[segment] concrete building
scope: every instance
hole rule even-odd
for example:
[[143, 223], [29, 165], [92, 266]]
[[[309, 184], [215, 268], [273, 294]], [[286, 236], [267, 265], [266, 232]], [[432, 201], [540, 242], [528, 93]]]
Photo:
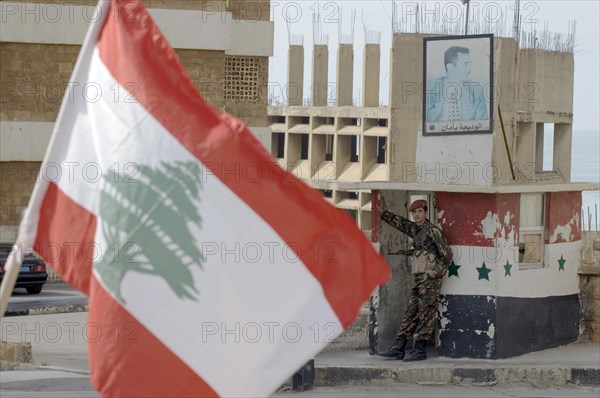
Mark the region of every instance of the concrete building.
[[[312, 106], [301, 106], [297, 98], [290, 98], [286, 105], [269, 107], [272, 132], [272, 153], [282, 165], [323, 193], [327, 200], [347, 212], [372, 238], [392, 267], [393, 279], [376, 293], [371, 302], [369, 344], [372, 352], [385, 350], [394, 342], [401, 315], [406, 307], [412, 278], [407, 257], [387, 254], [409, 245], [408, 239], [399, 232], [381, 224], [372, 203], [379, 191], [383, 194], [391, 211], [407, 216], [407, 206], [416, 198], [428, 199], [431, 219], [441, 227], [454, 251], [454, 261], [444, 280], [440, 322], [437, 345], [441, 355], [452, 357], [503, 358], [575, 341], [579, 335], [580, 307], [579, 267], [582, 244], [581, 215], [581, 190], [598, 190], [598, 184], [570, 183], [571, 148], [573, 113], [573, 52], [520, 48], [513, 38], [493, 38], [494, 125], [492, 134], [444, 135], [422, 135], [423, 34], [394, 34], [391, 53], [389, 107], [379, 107], [379, 45], [369, 43], [363, 50], [363, 102], [361, 107], [350, 106], [343, 94], [352, 79], [338, 67], [353, 49], [342, 44], [338, 47], [337, 106], [326, 106], [313, 88], [327, 86], [327, 76], [317, 72], [326, 66], [327, 50], [320, 45], [313, 48]], [[302, 87], [301, 63], [291, 61], [304, 58], [302, 46], [290, 47], [289, 86]], [[543, 169], [543, 140], [551, 124], [554, 132], [552, 170]], [[497, 108], [501, 108], [506, 134], [506, 146]]]
[[[74, 95], [99, 95], [69, 80], [89, 23], [95, 19], [97, 0], [60, 1], [52, 0], [1, 2], [2, 18], [0, 29], [0, 85], [2, 93], [0, 103], [0, 171], [2, 186], [0, 197], [0, 241], [14, 240], [22, 211], [27, 205], [34, 182], [40, 171], [40, 167], [63, 96], [67, 90]], [[266, 111], [267, 99], [268, 58], [273, 52], [273, 24], [270, 20], [269, 0], [245, 1], [145, 0], [145, 5], [175, 50], [196, 87], [209, 102], [243, 120], [266, 146], [269, 131]], [[85, 164], [69, 168], [59, 167], [61, 173], [86, 173]], [[100, 95], [118, 95], [117, 91]]]
[[316, 45], [313, 49], [311, 84], [311, 106], [303, 106], [303, 70], [304, 48], [298, 45], [289, 47], [288, 78], [287, 86], [294, 95], [287, 98], [289, 104], [269, 107], [268, 111], [272, 129], [271, 152], [280, 165], [321, 191], [328, 201], [347, 212], [364, 231], [371, 231], [371, 195], [369, 191], [343, 190], [337, 188], [337, 182], [385, 181], [397, 178], [390, 166], [395, 163], [389, 158], [396, 153], [389, 147], [391, 111], [389, 107], [379, 107], [380, 44], [370, 43], [365, 46], [363, 56], [364, 73], [362, 86], [364, 95], [362, 106], [352, 106], [352, 100], [354, 48], [350, 44], [341, 44], [338, 48], [336, 64], [337, 70], [335, 89], [335, 106], [328, 106], [327, 98], [332, 96], [328, 89], [327, 65], [329, 61], [327, 45]]
[[[387, 258], [395, 277], [378, 291], [371, 303], [370, 349], [383, 350], [393, 342], [401, 313], [406, 306], [410, 276], [407, 259], [387, 254], [409, 243], [401, 234], [379, 224], [379, 215], [372, 211], [373, 198], [382, 191], [391, 210], [407, 216], [406, 205], [419, 196], [430, 202], [430, 218], [441, 226], [455, 252], [454, 266], [445, 278], [438, 346], [441, 354], [452, 357], [503, 358], [576, 340], [579, 332], [581, 297], [579, 270], [582, 236], [580, 215], [582, 190], [599, 189], [597, 185], [570, 182], [574, 66], [572, 53], [520, 48], [514, 39], [495, 38], [493, 69], [496, 103], [502, 108], [508, 151], [494, 110], [494, 134], [440, 136], [425, 136], [421, 133], [423, 36], [418, 34], [394, 34], [392, 47], [389, 107], [379, 106], [380, 46], [373, 41], [362, 48], [363, 73], [361, 106], [352, 106], [353, 48], [348, 42], [338, 45], [335, 96], [328, 89], [329, 47], [321, 44], [314, 46], [310, 90], [304, 90], [304, 47], [289, 46], [287, 102], [284, 106], [267, 106], [267, 61], [273, 50], [273, 23], [269, 21], [269, 0], [243, 1], [145, 0], [146, 5], [173, 46], [197, 88], [212, 104], [244, 120], [281, 165], [323, 193], [326, 199], [352, 216]], [[89, 21], [93, 20], [96, 1], [33, 0], [2, 2], [2, 23], [0, 27], [0, 146], [0, 241], [11, 241], [15, 236], [22, 210], [26, 208], [65, 89], [79, 90], [68, 82]], [[543, 169], [543, 140], [550, 123], [554, 125], [553, 170]], [[311, 105], [303, 106], [304, 92], [311, 92]], [[84, 166], [61, 172], [85, 172]]]

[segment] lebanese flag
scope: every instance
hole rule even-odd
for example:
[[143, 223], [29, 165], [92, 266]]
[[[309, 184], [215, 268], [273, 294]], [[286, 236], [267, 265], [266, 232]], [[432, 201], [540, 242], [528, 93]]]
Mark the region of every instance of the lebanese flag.
[[173, 51], [139, 0], [100, 2], [102, 20], [91, 27], [71, 79], [40, 174], [20, 229], [19, 241], [32, 246], [67, 281], [90, 296], [87, 329], [92, 384], [104, 396], [264, 396], [272, 393], [290, 376], [353, 322], [359, 309], [375, 287], [389, 279], [389, 268], [350, 218], [326, 202], [320, 194], [277, 166], [274, 160], [241, 122], [207, 104], [196, 90]]

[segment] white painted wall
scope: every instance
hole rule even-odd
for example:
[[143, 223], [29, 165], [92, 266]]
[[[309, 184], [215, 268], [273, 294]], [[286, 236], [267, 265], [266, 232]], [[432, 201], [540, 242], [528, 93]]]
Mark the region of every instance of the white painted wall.
[[[578, 270], [580, 262], [581, 240], [579, 241], [545, 245], [545, 267], [537, 269], [519, 270], [517, 264], [512, 267], [512, 277], [504, 277], [504, 270], [501, 262], [499, 266], [500, 275], [498, 279], [498, 285], [497, 296], [510, 297], [535, 298], [554, 296], [561, 296], [579, 293], [579, 279]], [[558, 259], [562, 256], [566, 261], [564, 265], [564, 271], [559, 269]]]
[[[455, 245], [451, 246], [453, 251], [455, 263], [461, 266], [458, 270], [459, 277], [453, 276], [449, 277], [447, 272], [443, 282], [441, 292], [442, 294], [463, 295], [482, 295], [495, 296], [497, 291], [497, 284], [499, 272], [497, 261], [493, 261], [496, 257], [497, 252], [495, 248], [491, 247], [467, 246]], [[476, 268], [481, 267], [485, 260], [486, 268], [493, 270], [488, 275], [489, 281], [484, 279], [478, 280], [479, 274]]]
[[493, 134], [454, 135], [444, 136], [424, 136], [419, 131], [417, 139], [416, 168], [417, 182], [428, 184], [473, 185], [491, 186], [494, 180], [494, 171], [495, 167], [492, 163], [493, 141]]
[[52, 132], [54, 122], [5, 121], [0, 121], [0, 161], [39, 161], [43, 160]]
[[[0, 161], [42, 161], [44, 157], [52, 132], [54, 126], [53, 122], [0, 121]], [[251, 132], [270, 153], [271, 148], [271, 129], [268, 127], [248, 127]]]
[[[458, 269], [459, 277], [453, 276], [444, 278], [441, 293], [457, 295], [483, 295], [503, 297], [530, 298], [538, 298], [579, 294], [579, 279], [578, 270], [580, 261], [581, 241], [545, 245], [544, 258], [545, 267], [534, 269], [519, 269], [517, 246], [491, 247], [467, 246], [452, 246], [456, 263], [462, 266]], [[488, 274], [489, 280], [478, 280], [479, 274], [476, 268], [481, 267], [485, 260], [486, 268], [493, 270]], [[508, 261], [512, 266], [510, 276], [505, 275], [504, 265]], [[566, 260], [564, 270], [559, 270], [558, 260], [562, 256]]]

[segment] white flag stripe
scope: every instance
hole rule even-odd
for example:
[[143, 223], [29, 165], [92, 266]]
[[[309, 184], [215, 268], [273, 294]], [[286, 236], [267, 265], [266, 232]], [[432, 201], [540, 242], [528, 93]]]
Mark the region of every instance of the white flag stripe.
[[[325, 297], [321, 286], [284, 241], [249, 207], [216, 177], [207, 176], [198, 205], [203, 228], [192, 230], [206, 256], [204, 270], [194, 269], [194, 282], [200, 292], [199, 302], [179, 299], [160, 277], [131, 273], [127, 274], [122, 285], [125, 308], [208, 383], [219, 394], [224, 396], [247, 395], [262, 395], [270, 393], [273, 379], [285, 380], [289, 367], [302, 365], [297, 363], [286, 364], [287, 360], [318, 352], [325, 344], [342, 331], [340, 323]], [[123, 104], [115, 101], [113, 96], [102, 96], [97, 102], [81, 102], [74, 134], [70, 143], [71, 150], [65, 155], [68, 162], [80, 162], [91, 159], [104, 171], [121, 167], [127, 164], [145, 164], [155, 168], [163, 161], [198, 161], [149, 114], [137, 104]], [[98, 214], [97, 204], [86, 199], [97, 195], [89, 191], [98, 191], [101, 183], [89, 181], [89, 176], [76, 175], [77, 182], [62, 179], [57, 183], [62, 190], [93, 213]], [[89, 79], [97, 84], [101, 91], [110, 93], [116, 82], [94, 52]], [[102, 254], [109, 250], [99, 227], [95, 238]], [[261, 369], [262, 378], [247, 372], [248, 366]], [[202, 343], [189, 344], [199, 338]], [[286, 358], [281, 358], [280, 352], [286, 352]], [[103, 221], [98, 216], [98, 226]]]
[[[98, 20], [91, 24], [87, 32], [67, 87], [67, 92], [63, 98], [57, 119], [42, 165], [42, 171], [55, 159], [64, 159], [61, 153], [68, 149], [69, 141], [72, 136], [75, 119], [62, 117], [65, 112], [70, 112], [74, 103], [84, 102], [83, 96], [70, 97], [72, 82], [87, 82], [86, 76], [89, 71], [89, 64], [91, 60], [91, 55], [96, 49], [96, 42], [105, 20], [109, 13], [110, 1], [99, 1], [96, 10], [99, 16]], [[31, 201], [26, 209], [19, 231], [18, 241], [33, 245], [37, 231], [41, 205], [48, 187], [49, 180], [43, 174], [38, 177], [39, 181], [35, 184], [31, 197]]]

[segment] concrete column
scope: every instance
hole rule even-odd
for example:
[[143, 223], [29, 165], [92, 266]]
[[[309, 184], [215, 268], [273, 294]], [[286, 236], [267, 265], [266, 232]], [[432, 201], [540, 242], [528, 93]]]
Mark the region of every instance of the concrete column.
[[572, 136], [572, 124], [568, 123], [557, 124], [554, 127], [554, 139], [553, 162], [553, 170], [559, 170], [566, 180], [566, 182], [571, 182], [571, 158]]
[[337, 98], [337, 106], [341, 106], [352, 105], [353, 85], [353, 65], [354, 59], [353, 44], [339, 44], [337, 58], [337, 82], [336, 86]]
[[379, 97], [380, 89], [379, 85], [380, 77], [380, 44], [367, 44], [364, 46], [363, 57], [363, 78], [362, 85], [363, 107], [379, 107]]
[[313, 48], [312, 71], [311, 98], [312, 106], [327, 106], [327, 94], [328, 72], [328, 45], [314, 45]]
[[300, 45], [290, 45], [288, 51], [288, 73], [286, 91], [287, 104], [290, 106], [303, 106], [303, 90], [304, 68], [304, 47]]
[[[377, 320], [378, 324], [375, 336], [371, 330], [370, 341], [370, 348], [374, 351], [384, 352], [395, 343], [399, 327], [407, 307], [413, 278], [410, 269], [407, 256], [387, 254], [409, 246], [409, 238], [401, 232], [385, 223], [380, 224], [380, 252], [384, 257], [389, 265], [393, 275], [390, 280], [379, 288], [379, 307], [372, 309], [377, 313], [373, 315]], [[387, 210], [404, 217], [408, 217], [406, 206], [409, 198], [407, 191], [381, 191], [386, 203]]]
[[535, 147], [535, 168], [537, 172], [543, 171], [543, 166], [544, 158], [543, 160], [544, 140], [544, 130], [545, 126], [544, 123], [536, 123]]

